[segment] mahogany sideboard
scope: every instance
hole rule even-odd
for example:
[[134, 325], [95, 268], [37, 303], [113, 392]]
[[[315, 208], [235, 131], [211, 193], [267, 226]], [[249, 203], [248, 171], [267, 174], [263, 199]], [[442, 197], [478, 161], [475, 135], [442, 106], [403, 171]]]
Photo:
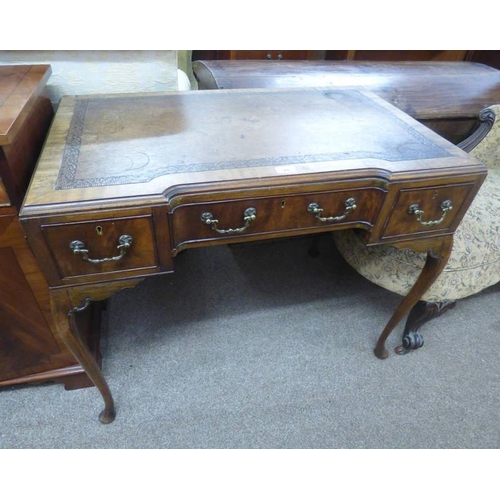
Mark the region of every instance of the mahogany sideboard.
[[99, 420], [107, 424], [115, 419], [114, 401], [104, 376], [79, 334], [75, 318], [94, 301], [104, 300], [123, 288], [134, 286], [148, 276], [173, 272], [175, 256], [185, 248], [242, 242], [355, 228], [363, 235], [366, 245], [391, 244], [427, 252], [427, 260], [420, 277], [389, 320], [375, 346], [375, 355], [382, 360], [389, 355], [384, 343], [391, 332], [435, 280], [448, 261], [453, 241], [453, 234], [487, 174], [485, 167], [449, 142], [371, 92], [350, 89], [316, 88], [312, 89], [286, 89], [223, 90], [118, 96], [69, 96], [62, 99], [21, 211], [21, 220], [29, 242], [49, 282], [52, 310], [60, 336], [96, 385], [105, 403]]
[[[55, 381], [64, 383], [67, 389], [94, 385], [75, 358], [59, 338], [51, 312], [48, 284], [26, 241], [18, 216], [19, 209], [54, 115], [51, 103], [45, 92], [51, 69], [48, 65], [27, 66], [0, 66], [0, 329], [0, 386], [31, 382]], [[88, 342], [92, 339], [92, 350], [98, 357], [98, 325], [99, 315], [89, 311], [85, 317], [79, 317], [80, 327]]]
[[464, 140], [475, 128], [480, 111], [491, 104], [500, 104], [500, 71], [484, 64], [461, 61], [406, 61], [396, 62], [374, 61], [312, 61], [216, 60], [199, 60], [192, 63], [194, 74], [198, 82], [199, 89], [289, 88], [302, 87], [349, 87], [370, 90], [455, 144]]

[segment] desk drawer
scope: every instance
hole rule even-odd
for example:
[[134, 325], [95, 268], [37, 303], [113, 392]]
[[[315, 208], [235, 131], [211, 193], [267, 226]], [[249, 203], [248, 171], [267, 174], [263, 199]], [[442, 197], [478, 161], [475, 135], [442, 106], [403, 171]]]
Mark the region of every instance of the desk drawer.
[[173, 238], [176, 247], [184, 242], [201, 241], [256, 234], [285, 232], [325, 228], [331, 228], [338, 225], [349, 226], [372, 226], [380, 208], [385, 192], [377, 188], [357, 189], [275, 197], [225, 201], [180, 206], [175, 208], [172, 215]]
[[462, 212], [462, 206], [475, 187], [475, 183], [465, 183], [461, 184], [431, 187], [401, 189], [398, 194], [392, 211], [383, 233], [383, 239], [425, 232], [445, 232], [454, 231], [459, 221], [456, 217]]
[[128, 273], [132, 270], [143, 272], [145, 268], [156, 268], [158, 264], [155, 243], [152, 216], [140, 216], [121, 219], [105, 219], [74, 223], [46, 225], [42, 226], [43, 233], [62, 278], [109, 273]]

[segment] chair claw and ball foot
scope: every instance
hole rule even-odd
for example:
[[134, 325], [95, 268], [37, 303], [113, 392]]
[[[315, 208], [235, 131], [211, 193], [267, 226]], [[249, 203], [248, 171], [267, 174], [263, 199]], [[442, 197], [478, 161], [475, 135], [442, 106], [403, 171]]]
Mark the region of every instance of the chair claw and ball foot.
[[412, 350], [418, 349], [424, 345], [424, 339], [422, 335], [416, 332], [411, 332], [408, 334], [404, 335], [402, 345], [395, 348], [395, 354], [402, 355], [406, 354]]
[[116, 412], [114, 408], [108, 408], [110, 409], [105, 409], [100, 413], [99, 417], [99, 421], [103, 424], [107, 424], [111, 423], [115, 420], [116, 416]]
[[448, 310], [455, 308], [456, 302], [450, 300], [441, 302], [433, 302], [419, 301], [412, 309], [408, 317], [403, 334], [402, 341], [402, 345], [394, 349], [397, 354], [402, 355], [406, 354], [412, 350], [416, 350], [424, 345], [424, 338], [418, 331], [424, 324], [441, 315]]

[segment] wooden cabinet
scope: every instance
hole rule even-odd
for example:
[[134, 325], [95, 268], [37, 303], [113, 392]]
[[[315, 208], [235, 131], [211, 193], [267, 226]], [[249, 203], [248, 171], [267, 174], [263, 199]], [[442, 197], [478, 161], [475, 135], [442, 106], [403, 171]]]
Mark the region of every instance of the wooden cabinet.
[[461, 61], [466, 60], [470, 51], [464, 50], [340, 50], [329, 50], [325, 52], [324, 60], [348, 60], [371, 61]]
[[[32, 254], [19, 221], [18, 212], [53, 117], [52, 105], [45, 93], [46, 83], [51, 73], [50, 66], [0, 66], [0, 326], [0, 386], [28, 382], [57, 381], [65, 383], [68, 389], [93, 385], [81, 367], [55, 334], [55, 327], [51, 312], [48, 285], [45, 278]], [[78, 319], [86, 343], [98, 359], [98, 315], [95, 310]]]
[[475, 51], [459, 50], [339, 50], [221, 50], [203, 51], [193, 50], [192, 60], [267, 60], [338, 60], [393, 61], [456, 61], [469, 60], [471, 54]]
[[220, 51], [220, 58], [236, 60], [301, 60], [324, 59], [326, 51], [300, 50], [233, 50], [229, 51]]

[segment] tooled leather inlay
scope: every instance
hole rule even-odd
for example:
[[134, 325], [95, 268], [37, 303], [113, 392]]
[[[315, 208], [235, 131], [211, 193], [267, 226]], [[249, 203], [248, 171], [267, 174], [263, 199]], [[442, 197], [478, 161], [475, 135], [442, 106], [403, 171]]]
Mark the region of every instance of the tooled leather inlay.
[[[376, 102], [356, 91], [322, 91], [304, 90], [300, 92], [267, 94], [263, 93], [227, 93], [214, 91], [207, 100], [207, 93], [198, 94], [194, 91], [188, 94], [104, 98], [77, 98], [56, 184], [57, 190], [150, 182], [159, 176], [177, 173], [287, 165], [368, 158], [390, 161], [399, 161], [446, 157], [450, 154]], [[374, 123], [378, 124], [376, 133], [370, 133]]]

